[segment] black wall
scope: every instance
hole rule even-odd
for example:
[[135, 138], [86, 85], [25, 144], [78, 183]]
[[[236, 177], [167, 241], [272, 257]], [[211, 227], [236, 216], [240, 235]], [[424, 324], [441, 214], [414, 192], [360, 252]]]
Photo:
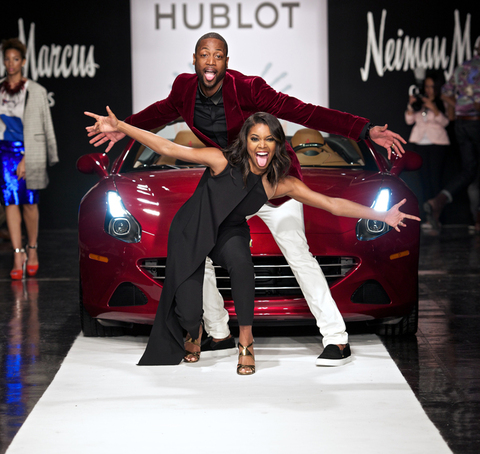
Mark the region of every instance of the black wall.
[[[96, 177], [80, 174], [74, 165], [79, 156], [96, 150], [88, 143], [84, 127], [92, 122], [82, 113], [86, 110], [102, 113], [108, 103], [120, 117], [130, 115], [132, 107], [131, 97], [130, 32], [129, 0], [106, 0], [98, 1], [86, 0], [75, 3], [43, 0], [35, 2], [11, 2], [7, 8], [2, 8], [2, 25], [0, 35], [1, 39], [20, 36], [19, 20], [22, 19], [27, 43], [34, 37], [36, 68], [47, 66], [43, 62], [50, 60], [52, 45], [58, 46], [61, 56], [65, 55], [65, 74], [38, 77], [37, 81], [51, 93], [54, 104], [51, 108], [58, 146], [60, 162], [49, 169], [50, 184], [40, 195], [40, 228], [76, 228], [78, 205], [81, 198], [96, 181]], [[90, 64], [79, 63], [78, 68], [91, 69], [83, 75], [73, 75], [72, 60], [85, 62], [86, 58], [73, 59], [68, 53], [71, 45], [73, 55], [76, 44], [79, 51], [83, 48], [86, 56], [91, 52]], [[32, 68], [33, 62], [29, 57], [27, 77], [33, 78]], [[93, 61], [98, 67], [93, 67]]]
[[[82, 114], [84, 110], [102, 113], [108, 103], [121, 119], [132, 112], [131, 50], [130, 29], [130, 8], [128, 0], [85, 1], [74, 4], [49, 0], [36, 2], [11, 4], [2, 10], [2, 38], [19, 36], [19, 19], [23, 19], [23, 26], [27, 42], [34, 34], [35, 56], [38, 65], [42, 47], [60, 46], [61, 52], [65, 52], [68, 46], [83, 46], [87, 53], [92, 48], [95, 67], [94, 75], [41, 76], [36, 80], [53, 94], [54, 105], [51, 109], [59, 148], [60, 163], [49, 169], [51, 183], [47, 189], [41, 192], [41, 228], [76, 228], [78, 204], [81, 198], [96, 181], [96, 177], [80, 174], [74, 166], [79, 156], [96, 150], [88, 143], [84, 128], [92, 122]], [[404, 36], [419, 37], [421, 42], [436, 36], [447, 39], [446, 55], [451, 56], [456, 9], [463, 34], [467, 15], [472, 14], [470, 30], [472, 50], [475, 39], [480, 35], [479, 14], [472, 9], [475, 2], [462, 0], [441, 6], [435, 1], [416, 1], [406, 0], [402, 2], [369, 0], [328, 0], [330, 107], [367, 117], [378, 124], [388, 123], [390, 127], [408, 139], [410, 128], [404, 122], [403, 114], [407, 101], [408, 88], [415, 80], [412, 70], [387, 71], [380, 77], [371, 60], [368, 80], [362, 80], [359, 70], [365, 66], [368, 31], [367, 13], [371, 12], [377, 38], [380, 31], [382, 10], [387, 10], [383, 43], [392, 38], [397, 40], [400, 28]], [[461, 212], [452, 212], [456, 222], [463, 222], [468, 218], [465, 195], [460, 200]], [[452, 151], [445, 179], [458, 168], [458, 157]], [[417, 182], [414, 175], [406, 175], [405, 180], [415, 189]], [[122, 147], [117, 145], [112, 153], [118, 154]], [[27, 75], [32, 78], [31, 65]]]
[[[480, 35], [480, 16], [477, 3], [469, 1], [461, 1], [442, 3], [435, 1], [420, 1], [405, 0], [401, 2], [369, 0], [329, 0], [329, 81], [330, 107], [369, 118], [376, 124], [388, 123], [389, 128], [399, 133], [408, 141], [411, 129], [405, 122], [404, 113], [408, 100], [408, 87], [416, 82], [413, 69], [390, 70], [385, 69], [382, 76], [376, 69], [372, 57], [367, 80], [362, 80], [360, 69], [365, 67], [367, 54], [369, 25], [367, 18], [370, 12], [372, 17], [378, 45], [382, 22], [382, 10], [386, 12], [384, 24], [383, 56], [388, 39], [400, 40], [402, 47], [406, 37], [418, 39], [421, 51], [430, 42], [434, 44], [436, 36], [441, 43], [442, 38], [446, 38], [445, 55], [457, 65], [458, 49], [454, 44], [454, 32], [460, 32], [462, 40], [468, 35], [472, 54], [475, 42]], [[444, 223], [469, 223], [471, 219], [467, 195], [465, 191], [455, 198], [455, 203], [447, 206], [442, 219]], [[444, 182], [453, 177], [459, 169], [460, 164], [457, 150], [452, 146], [446, 162], [443, 178]], [[418, 174], [408, 172], [401, 175], [419, 197], [420, 193]], [[468, 28], [467, 17], [470, 13], [470, 25]], [[460, 26], [456, 28], [456, 17]], [[440, 64], [439, 72], [444, 73]], [[387, 64], [384, 57], [383, 68]], [[465, 35], [465, 29], [471, 33]]]
[[378, 75], [372, 58], [367, 82], [362, 80], [360, 70], [365, 66], [368, 28], [367, 13], [372, 12], [376, 36], [380, 34], [382, 11], [386, 11], [384, 34], [384, 55], [387, 39], [398, 39], [398, 29], [403, 30], [402, 43], [405, 37], [420, 38], [421, 45], [429, 38], [446, 37], [446, 54], [451, 60], [455, 20], [455, 10], [458, 11], [462, 34], [464, 33], [467, 14], [471, 13], [470, 40], [472, 53], [475, 41], [480, 35], [480, 15], [474, 6], [476, 2], [464, 1], [449, 2], [440, 8], [438, 2], [405, 0], [401, 2], [370, 0], [346, 0], [338, 1], [332, 0], [328, 2], [329, 16], [329, 48], [330, 107], [351, 112], [369, 118], [378, 124], [386, 122], [397, 131], [408, 137], [410, 129], [405, 123], [403, 114], [408, 100], [408, 87], [415, 82], [414, 71], [405, 69], [391, 71], [385, 70], [383, 76]]

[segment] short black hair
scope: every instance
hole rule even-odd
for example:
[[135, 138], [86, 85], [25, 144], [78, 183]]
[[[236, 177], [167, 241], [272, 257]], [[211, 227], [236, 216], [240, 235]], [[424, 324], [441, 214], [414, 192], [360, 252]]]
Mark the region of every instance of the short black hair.
[[225, 57], [229, 56], [228, 55], [228, 45], [225, 39], [219, 34], [215, 32], [209, 32], [200, 37], [197, 42], [195, 48], [195, 55], [197, 52], [201, 41], [207, 39], [215, 39], [219, 40], [224, 43], [225, 51]]
[[2, 40], [2, 51], [4, 58], [5, 56], [5, 52], [10, 49], [14, 49], [18, 51], [21, 55], [22, 60], [26, 58], [26, 54], [27, 50], [26, 46], [17, 38], [9, 38], [11, 39], [6, 39]]

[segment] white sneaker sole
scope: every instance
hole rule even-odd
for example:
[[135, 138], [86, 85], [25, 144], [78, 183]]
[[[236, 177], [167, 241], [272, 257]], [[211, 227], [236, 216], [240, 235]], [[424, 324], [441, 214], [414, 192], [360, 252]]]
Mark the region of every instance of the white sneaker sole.
[[333, 359], [317, 358], [316, 362], [316, 366], [324, 366], [329, 367], [342, 366], [352, 361], [352, 356], [348, 356], [350, 357], [339, 359]]

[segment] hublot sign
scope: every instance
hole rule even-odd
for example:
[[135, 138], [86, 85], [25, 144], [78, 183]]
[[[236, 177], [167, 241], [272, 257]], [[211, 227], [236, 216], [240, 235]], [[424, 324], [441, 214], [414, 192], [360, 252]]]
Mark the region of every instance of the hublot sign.
[[233, 26], [242, 29], [247, 29], [258, 27], [267, 29], [275, 26], [281, 21], [290, 28], [294, 27], [294, 9], [300, 7], [300, 2], [283, 2], [279, 5], [271, 2], [261, 2], [255, 9], [252, 15], [248, 17], [243, 10], [243, 3], [238, 3], [232, 9], [228, 3], [202, 3], [195, 5], [184, 3], [180, 5], [172, 3], [168, 6], [164, 4], [155, 4], [155, 28], [167, 27], [171, 29], [174, 29], [181, 24], [189, 29], [197, 29], [203, 26], [207, 26], [211, 29], [223, 29]]

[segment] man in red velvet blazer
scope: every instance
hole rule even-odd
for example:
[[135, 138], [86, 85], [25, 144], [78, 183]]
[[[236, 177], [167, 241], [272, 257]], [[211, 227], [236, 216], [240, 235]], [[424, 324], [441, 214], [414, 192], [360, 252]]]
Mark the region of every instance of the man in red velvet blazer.
[[[166, 99], [156, 102], [140, 112], [129, 117], [125, 121], [135, 126], [149, 130], [162, 126], [181, 117], [190, 128], [205, 145], [224, 148], [234, 140], [245, 120], [254, 112], [265, 111], [282, 119], [300, 124], [305, 127], [340, 135], [356, 140], [367, 137], [390, 151], [403, 152], [402, 144], [406, 142], [398, 135], [388, 130], [386, 125], [382, 127], [374, 126], [364, 118], [306, 103], [282, 93], [277, 92], [260, 77], [244, 75], [237, 71], [228, 69], [228, 44], [218, 33], [208, 33], [198, 40], [193, 58], [196, 74], [180, 74], [174, 81], [171, 92]], [[295, 275], [323, 336], [324, 351], [317, 359], [316, 364], [329, 366], [343, 365], [352, 359], [344, 321], [332, 297], [327, 283], [318, 263], [309, 250], [305, 235], [302, 204], [291, 199], [278, 206], [267, 203], [257, 214], [266, 223]], [[204, 314], [205, 328], [209, 336], [201, 345], [202, 356], [235, 353], [235, 342], [228, 329], [228, 315], [216, 286], [215, 272], [208, 258], [205, 275], [204, 290]], [[97, 146], [110, 140], [107, 151], [124, 136], [120, 133], [98, 134], [90, 141]], [[300, 165], [292, 147], [287, 143], [287, 149], [292, 160], [290, 174], [302, 179]]]

